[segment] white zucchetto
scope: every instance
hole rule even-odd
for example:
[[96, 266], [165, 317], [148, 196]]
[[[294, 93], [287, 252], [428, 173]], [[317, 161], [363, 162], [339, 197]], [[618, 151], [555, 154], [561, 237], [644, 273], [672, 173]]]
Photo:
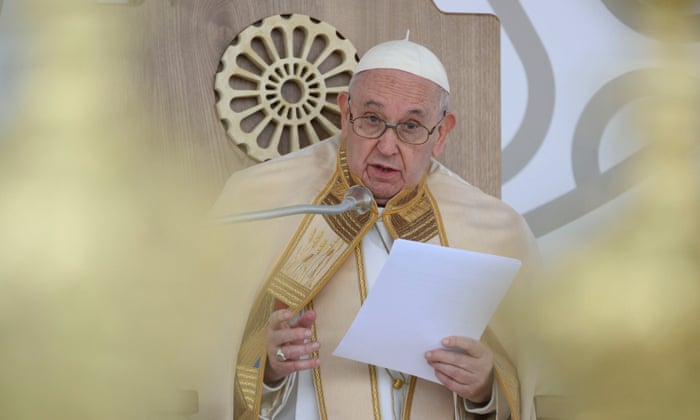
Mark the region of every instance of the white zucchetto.
[[407, 72], [434, 82], [449, 93], [449, 84], [447, 74], [443, 65], [434, 53], [427, 48], [423, 46], [408, 40], [408, 33], [406, 39], [384, 42], [369, 49], [362, 57], [356, 67], [355, 73], [373, 69], [394, 69]]

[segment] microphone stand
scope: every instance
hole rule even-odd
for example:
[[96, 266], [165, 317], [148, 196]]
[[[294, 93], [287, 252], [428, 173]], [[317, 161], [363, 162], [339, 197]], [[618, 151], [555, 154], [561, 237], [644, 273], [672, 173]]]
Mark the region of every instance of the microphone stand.
[[223, 224], [274, 218], [284, 216], [304, 213], [305, 214], [326, 214], [331, 215], [340, 214], [348, 211], [355, 210], [359, 215], [364, 214], [371, 209], [373, 201], [373, 196], [370, 190], [364, 186], [356, 185], [351, 187], [346, 191], [343, 201], [336, 205], [298, 205], [267, 210], [231, 215], [215, 219], [215, 223]]

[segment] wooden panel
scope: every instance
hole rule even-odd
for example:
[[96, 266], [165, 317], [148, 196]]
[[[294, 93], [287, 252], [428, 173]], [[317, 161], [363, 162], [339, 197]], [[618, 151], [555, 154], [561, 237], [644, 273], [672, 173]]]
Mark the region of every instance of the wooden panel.
[[236, 34], [252, 23], [273, 14], [288, 13], [307, 14], [329, 23], [352, 42], [361, 54], [377, 42], [403, 38], [408, 28], [411, 32], [411, 40], [424, 44], [441, 57], [447, 69], [452, 89], [450, 109], [458, 115], [458, 122], [441, 159], [448, 167], [488, 193], [500, 196], [500, 76], [499, 23], [496, 16], [443, 14], [428, 0], [391, 0], [356, 2], [333, 0], [269, 0], [247, 1], [203, 0], [147, 0], [138, 6], [126, 7], [106, 6], [100, 11], [125, 17], [133, 43], [129, 58], [133, 76], [142, 94], [141, 99], [150, 110], [153, 133], [164, 153], [183, 157], [183, 173], [200, 180], [213, 200], [230, 173], [255, 163], [229, 140], [215, 110], [214, 78], [221, 56]]

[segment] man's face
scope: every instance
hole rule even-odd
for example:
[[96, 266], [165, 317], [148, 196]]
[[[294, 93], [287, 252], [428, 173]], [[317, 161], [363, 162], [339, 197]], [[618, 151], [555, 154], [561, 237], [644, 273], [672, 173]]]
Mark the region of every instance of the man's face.
[[342, 121], [342, 134], [347, 144], [347, 153], [349, 168], [372, 192], [378, 205], [383, 205], [401, 190], [414, 187], [419, 183], [429, 166], [431, 157], [437, 157], [444, 147], [446, 136], [454, 128], [455, 120], [454, 114], [448, 113], [440, 125], [423, 145], [413, 145], [402, 142], [397, 136], [395, 131], [389, 128], [378, 139], [366, 139], [354, 133], [349, 120], [350, 111], [354, 118], [365, 116], [374, 116], [392, 124], [400, 122], [412, 122], [420, 124], [430, 129], [440, 120], [443, 111], [440, 107], [440, 88], [432, 82], [403, 71], [384, 69], [376, 69], [360, 73], [353, 86], [350, 105], [348, 105], [348, 93], [341, 93], [338, 98]]

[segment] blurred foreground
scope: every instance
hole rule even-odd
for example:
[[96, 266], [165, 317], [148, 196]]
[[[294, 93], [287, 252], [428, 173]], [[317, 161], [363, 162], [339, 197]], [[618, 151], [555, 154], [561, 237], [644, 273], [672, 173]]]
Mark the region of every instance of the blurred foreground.
[[[0, 419], [149, 419], [186, 417], [192, 397], [179, 391], [191, 389], [212, 355], [227, 354], [232, 319], [228, 310], [238, 302], [235, 285], [223, 275], [225, 257], [235, 251], [222, 244], [201, 222], [209, 199], [183, 171], [180, 159], [157, 149], [169, 139], [153, 139], [146, 110], [140, 109], [138, 95], [127, 82], [130, 70], [118, 56], [132, 46], [120, 22], [97, 19], [84, 3], [27, 1], [27, 66], [18, 100], [19, 119], [0, 129], [0, 328], [1, 334]], [[654, 139], [645, 163], [629, 176], [648, 178], [638, 195], [638, 207], [605, 237], [581, 246], [581, 251], [552, 269], [552, 281], [542, 282], [531, 321], [536, 328], [530, 335], [545, 357], [542, 382], [553, 381], [569, 398], [571, 419], [691, 419], [700, 411], [700, 229], [699, 86], [685, 76], [688, 66], [695, 66], [681, 44], [658, 53], [667, 61], [668, 77], [648, 81], [668, 100], [639, 117], [639, 128]], [[649, 17], [663, 22], [659, 30], [691, 31], [673, 14]], [[667, 8], [684, 7], [683, 2], [666, 2]], [[230, 366], [221, 364], [225, 376]]]
[[[531, 323], [547, 367], [542, 373], [542, 382], [553, 381], [567, 397], [570, 419], [696, 419], [700, 410], [700, 293], [700, 118], [700, 80], [697, 76], [700, 63], [694, 62], [690, 44], [681, 41], [660, 45], [664, 48], [653, 52], [663, 62], [662, 75], [644, 82], [654, 91], [654, 105], [640, 107], [636, 118], [639, 137], [651, 139], [644, 161], [627, 176], [645, 180], [635, 194], [635, 204], [623, 220], [609, 227], [607, 235], [581, 245], [579, 251], [552, 268], [552, 278], [539, 289], [539, 310]], [[698, 29], [691, 12], [694, 1], [654, 2], [656, 13], [647, 17], [646, 24], [656, 29], [662, 39], [679, 40], [693, 39]]]
[[[22, 18], [22, 77], [17, 98], [18, 118], [0, 128], [0, 338], [0, 419], [180, 419], [198, 406], [191, 391], [211, 354], [227, 353], [228, 307], [236, 305], [237, 296], [228, 279], [220, 275], [224, 254], [234, 252], [218, 242], [203, 219], [211, 197], [199, 192], [198, 181], [187, 176], [180, 158], [157, 147], [168, 139], [153, 139], [147, 111], [140, 107], [139, 91], [129, 84], [130, 70], [123, 56], [131, 49], [128, 27], [110, 19], [89, 1], [18, 1]], [[226, 375], [226, 363], [219, 368]]]

